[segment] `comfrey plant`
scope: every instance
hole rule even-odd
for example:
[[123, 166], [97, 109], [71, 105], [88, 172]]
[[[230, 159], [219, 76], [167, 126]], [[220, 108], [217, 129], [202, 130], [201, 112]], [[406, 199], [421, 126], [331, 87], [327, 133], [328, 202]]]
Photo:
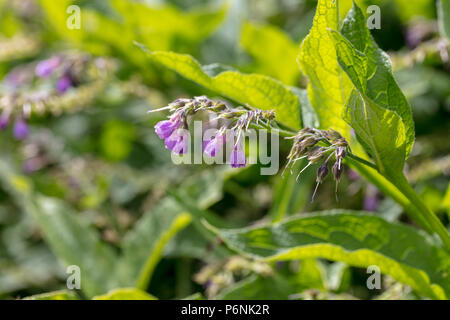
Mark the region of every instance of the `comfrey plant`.
[[321, 163], [317, 171], [316, 188], [312, 196], [313, 200], [319, 186], [329, 174], [329, 167], [334, 160], [331, 171], [336, 182], [336, 198], [338, 185], [343, 171], [343, 160], [349, 152], [353, 158], [369, 163], [350, 153], [348, 141], [334, 129], [322, 130], [306, 127], [296, 133], [280, 128], [275, 120], [275, 114], [274, 110], [266, 111], [252, 108], [251, 106], [232, 108], [224, 102], [211, 100], [205, 96], [189, 99], [178, 99], [166, 106], [149, 112], [154, 112], [166, 110], [170, 111], [169, 119], [158, 122], [155, 126], [155, 132], [165, 143], [166, 148], [177, 154], [186, 154], [190, 148], [188, 134], [189, 122], [188, 118], [201, 111], [206, 111], [215, 116], [210, 122], [221, 119], [225, 122], [216, 129], [214, 136], [210, 139], [202, 141], [204, 154], [214, 158], [229, 140], [232, 144], [232, 149], [229, 156], [229, 162], [233, 168], [246, 167], [247, 159], [242, 145], [244, 134], [250, 127], [254, 127], [271, 131], [276, 130], [287, 139], [292, 140], [293, 144], [287, 159], [287, 163], [282, 175], [288, 167], [291, 172], [296, 161], [307, 158], [308, 164], [297, 174], [297, 180], [303, 171], [313, 164]]
[[229, 107], [225, 102], [211, 100], [205, 96], [189, 99], [178, 99], [171, 103], [167, 106], [150, 112], [169, 110], [171, 114], [168, 120], [164, 120], [157, 123], [155, 127], [155, 131], [159, 137], [165, 141], [166, 148], [177, 154], [184, 154], [188, 152], [189, 146], [188, 132], [189, 126], [189, 118], [200, 112], [205, 112], [209, 115], [215, 116], [207, 122], [210, 123], [220, 123], [215, 132], [212, 138], [202, 141], [203, 149], [205, 154], [210, 157], [215, 157], [229, 141], [232, 146], [229, 156], [229, 162], [232, 168], [246, 167], [247, 159], [244, 150], [244, 135], [250, 126], [261, 128], [270, 127], [271, 122], [275, 117], [274, 111], [265, 111], [251, 108], [250, 106], [233, 108]]
[[[269, 131], [277, 129], [280, 135], [293, 141], [285, 170], [293, 171], [293, 164], [302, 158], [308, 161], [307, 166], [318, 164], [315, 194], [319, 185], [331, 172], [337, 187], [346, 164], [400, 205], [413, 221], [433, 236], [431, 241], [413, 229], [393, 224], [375, 216], [350, 212], [296, 217], [280, 223], [229, 231], [210, 227], [230, 248], [246, 255], [272, 261], [320, 257], [359, 266], [377, 264], [382, 271], [409, 285], [426, 296], [439, 299], [450, 298], [450, 235], [443, 223], [414, 190], [404, 175], [405, 162], [411, 152], [415, 139], [414, 123], [410, 106], [393, 76], [390, 58], [377, 45], [367, 28], [367, 21], [362, 10], [354, 2], [345, 19], [340, 21], [339, 0], [319, 0], [313, 25], [307, 37], [302, 42], [297, 60], [298, 64], [308, 81], [306, 88], [293, 88], [269, 77], [257, 74], [243, 74], [235, 70], [202, 66], [191, 56], [169, 52], [148, 52], [151, 59], [208, 89], [239, 103], [259, 107], [259, 111], [248, 108], [255, 114], [274, 111], [269, 118], [265, 117], [263, 128]], [[255, 122], [240, 124], [242, 114], [233, 114], [225, 107], [214, 111], [221, 118], [228, 118], [232, 123], [226, 130], [233, 129], [235, 135]], [[165, 124], [171, 133], [173, 126], [186, 126], [185, 113], [174, 113], [178, 108], [169, 107], [173, 111], [169, 122], [158, 124], [157, 131]], [[221, 145], [220, 135], [210, 146]], [[425, 266], [423, 261], [435, 261], [433, 266]], [[287, 213], [283, 212], [275, 221], [279, 220]], [[199, 103], [189, 99], [189, 105]], [[216, 148], [206, 148], [211, 153]]]

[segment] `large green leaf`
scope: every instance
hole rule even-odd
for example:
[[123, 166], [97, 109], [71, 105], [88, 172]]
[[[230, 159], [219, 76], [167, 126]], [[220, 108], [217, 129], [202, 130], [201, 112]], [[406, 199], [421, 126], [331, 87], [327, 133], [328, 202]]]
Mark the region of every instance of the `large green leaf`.
[[172, 70], [212, 91], [243, 104], [248, 104], [256, 108], [267, 110], [274, 109], [278, 120], [283, 123], [294, 128], [301, 128], [301, 112], [299, 99], [292, 91], [280, 82], [267, 76], [256, 74], [245, 74], [232, 70], [217, 69], [217, 65], [202, 66], [190, 55], [158, 51], [156, 52], [148, 52], [151, 58]]
[[241, 38], [241, 44], [253, 59], [254, 63], [252, 68], [255, 72], [268, 75], [277, 79], [288, 85], [296, 85], [300, 74], [296, 61], [298, 53], [298, 45], [290, 39], [288, 35], [274, 26], [268, 25], [260, 25], [247, 23], [243, 26]]
[[334, 45], [328, 33], [328, 29], [339, 29], [337, 1], [323, 0], [319, 0], [317, 6], [313, 26], [309, 34], [302, 42], [298, 61], [302, 70], [309, 78], [308, 88], [308, 96], [314, 109], [319, 117], [320, 127], [325, 129], [332, 128], [338, 131], [345, 136], [349, 138], [350, 132], [350, 128], [342, 118], [344, 106], [350, 94], [352, 85], [346, 74], [340, 68], [337, 61]]
[[[343, 37], [349, 41], [342, 39], [337, 32], [332, 32], [331, 34], [335, 44], [339, 63], [350, 78], [358, 91], [374, 102], [380, 107], [391, 111], [395, 113], [400, 117], [406, 132], [406, 157], [410, 152], [414, 142], [414, 124], [410, 107], [406, 99], [395, 80], [392, 73], [390, 60], [387, 54], [380, 49], [372, 37], [369, 30], [366, 25], [366, 19], [360, 8], [355, 3], [353, 7], [349, 12], [343, 23], [341, 31]], [[395, 130], [390, 134], [395, 136]]]
[[378, 217], [361, 213], [339, 210], [335, 211], [296, 216], [279, 223], [241, 229], [229, 230], [211, 228], [232, 249], [247, 256], [270, 261], [315, 258], [319, 257], [337, 261], [341, 261], [353, 266], [364, 267], [371, 265], [377, 265], [383, 273], [388, 274], [399, 281], [409, 285], [422, 295], [437, 299], [444, 299], [450, 297], [450, 256], [423, 234], [407, 226], [388, 222]]
[[389, 110], [381, 108], [369, 98], [354, 90], [348, 102], [348, 106], [345, 118], [347, 119], [353, 128], [358, 139], [365, 149], [373, 158], [380, 172], [384, 175], [393, 179], [397, 177], [402, 171], [405, 162], [406, 146], [406, 130], [399, 116], [395, 113]]
[[111, 2], [114, 7], [122, 16], [124, 20], [123, 27], [129, 29], [134, 35], [134, 40], [141, 41], [147, 45], [152, 50], [169, 50], [174, 49], [177, 43], [181, 41], [192, 44], [196, 43], [210, 35], [217, 27], [224, 18], [226, 13], [227, 7], [226, 3], [220, 9], [212, 8], [201, 8], [192, 10], [188, 12], [180, 11], [177, 7], [169, 5], [159, 6], [151, 6], [141, 3], [125, 0], [112, 0]]
[[438, 19], [440, 31], [443, 37], [446, 37], [450, 42], [450, 0], [438, 0], [437, 6], [438, 8]]

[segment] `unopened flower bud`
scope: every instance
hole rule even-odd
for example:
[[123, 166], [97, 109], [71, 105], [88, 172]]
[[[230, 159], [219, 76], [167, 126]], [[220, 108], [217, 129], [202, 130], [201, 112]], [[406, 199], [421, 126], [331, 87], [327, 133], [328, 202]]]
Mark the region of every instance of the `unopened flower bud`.
[[332, 172], [335, 180], [338, 182], [340, 179], [342, 175], [343, 170], [343, 166], [339, 166], [338, 162], [335, 162], [332, 168]]
[[316, 182], [321, 183], [325, 179], [329, 172], [328, 167], [328, 161], [325, 161], [318, 169], [317, 173]]

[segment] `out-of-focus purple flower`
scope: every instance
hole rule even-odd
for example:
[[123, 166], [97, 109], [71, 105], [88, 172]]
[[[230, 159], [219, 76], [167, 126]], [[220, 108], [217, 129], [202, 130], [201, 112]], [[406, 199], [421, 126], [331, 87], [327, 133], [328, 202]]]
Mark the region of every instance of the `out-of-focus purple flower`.
[[60, 64], [60, 58], [56, 57], [52, 57], [52, 58], [39, 62], [37, 66], [36, 65], [35, 73], [38, 77], [42, 78], [50, 76], [54, 71]]
[[6, 84], [14, 88], [17, 88], [30, 82], [32, 78], [32, 74], [30, 74], [29, 70], [23, 67], [17, 67], [5, 76], [5, 80]]
[[236, 168], [245, 167], [247, 162], [246, 158], [245, 153], [242, 149], [241, 145], [239, 143], [234, 146], [230, 156], [230, 163], [232, 168]]
[[43, 168], [46, 164], [47, 163], [45, 159], [38, 157], [35, 158], [27, 159], [23, 165], [23, 171], [28, 174], [32, 173], [39, 170]]
[[374, 187], [372, 185], [368, 185], [367, 191], [364, 200], [363, 206], [364, 210], [369, 211], [375, 211], [377, 210], [379, 205], [378, 190]]
[[63, 75], [57, 82], [56, 87], [59, 93], [63, 93], [67, 91], [72, 85], [72, 81], [70, 77], [67, 75]]
[[21, 118], [19, 118], [15, 123], [14, 125], [13, 132], [15, 138], [19, 140], [22, 140], [27, 138], [29, 134], [29, 128], [26, 122]]
[[222, 148], [222, 147], [226, 140], [226, 136], [227, 135], [219, 133], [221, 134], [218, 134], [212, 139], [208, 141], [206, 146], [204, 147], [204, 151], [207, 155], [214, 158], [220, 148]]
[[369, 211], [376, 211], [376, 210], [378, 207], [378, 200], [376, 196], [377, 195], [366, 195], [364, 199], [364, 204], [363, 206], [364, 210]]
[[181, 121], [177, 120], [166, 120], [158, 122], [155, 126], [155, 131], [160, 138], [162, 139], [166, 139], [170, 137], [174, 131], [180, 127], [181, 123]]
[[8, 125], [10, 120], [9, 114], [6, 114], [4, 111], [0, 117], [0, 130], [4, 130]]
[[356, 180], [360, 178], [360, 177], [359, 173], [354, 170], [350, 169], [346, 172], [348, 173], [348, 178], [351, 180]]

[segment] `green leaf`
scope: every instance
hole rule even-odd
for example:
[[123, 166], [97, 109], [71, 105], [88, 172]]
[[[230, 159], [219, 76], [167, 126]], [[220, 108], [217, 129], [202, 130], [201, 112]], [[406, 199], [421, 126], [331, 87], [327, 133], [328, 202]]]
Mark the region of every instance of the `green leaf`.
[[393, 178], [402, 173], [406, 155], [406, 130], [400, 117], [395, 113], [387, 109], [382, 108], [366, 96], [354, 91], [348, 102], [348, 105], [345, 117], [351, 125], [354, 130], [359, 142], [362, 144], [366, 152], [371, 155], [380, 172], [387, 177]]
[[27, 297], [26, 297], [22, 300], [77, 300], [79, 299], [76, 293], [72, 291], [64, 290], [60, 290], [62, 291], [57, 291], [40, 294], [34, 295]]
[[320, 290], [325, 290], [326, 286], [324, 279], [326, 279], [325, 267], [316, 259], [303, 259], [301, 263], [299, 270], [295, 277], [297, 282], [300, 286], [301, 290], [314, 288]]
[[12, 195], [18, 205], [35, 219], [46, 240], [58, 258], [66, 265], [76, 265], [81, 269], [82, 289], [89, 298], [113, 288], [115, 279], [108, 276], [112, 266], [116, 264], [117, 256], [111, 248], [100, 240], [98, 233], [77, 217], [76, 212], [60, 200], [39, 195], [33, 191], [33, 186], [27, 177], [15, 173], [14, 167], [4, 160], [0, 160], [0, 173], [2, 182], [5, 187]]
[[[199, 208], [205, 208], [221, 198], [222, 181], [223, 170], [215, 170], [194, 175], [192, 179], [188, 179], [180, 186], [181, 200], [175, 200], [169, 197], [162, 200], [150, 210], [146, 212], [143, 216], [135, 225], [133, 229], [126, 234], [122, 242], [123, 254], [117, 268], [117, 274], [121, 286], [134, 286], [138, 285], [142, 290], [150, 280], [154, 268], [164, 253], [178, 256], [191, 255], [198, 257], [200, 251], [204, 253], [207, 244], [205, 236], [201, 232], [207, 231], [200, 222], [200, 218], [207, 218], [221, 226], [221, 221], [211, 213], [206, 214]], [[181, 206], [179, 202], [191, 204], [188, 206]], [[195, 237], [191, 237], [192, 231], [196, 233]], [[193, 223], [189, 226], [191, 219]]]
[[280, 82], [267, 76], [256, 74], [244, 74], [237, 71], [225, 71], [221, 68], [218, 72], [210, 66], [201, 66], [193, 57], [189, 55], [170, 52], [147, 52], [153, 60], [158, 62], [170, 69], [210, 90], [214, 91], [223, 96], [234, 100], [242, 104], [248, 104], [256, 108], [266, 110], [270, 110], [274, 109], [278, 120], [283, 123], [294, 128], [301, 128], [301, 114], [300, 103], [298, 97], [284, 85]]
[[219, 8], [200, 8], [185, 12], [181, 11], [176, 7], [171, 5], [155, 6], [151, 6], [141, 3], [124, 0], [111, 0], [113, 6], [122, 16], [124, 20], [124, 27], [130, 29], [135, 36], [134, 40], [142, 42], [152, 50], [173, 50], [178, 42], [182, 41], [192, 45], [204, 39], [212, 33], [224, 19], [228, 6], [226, 3]]
[[121, 289], [116, 289], [112, 290], [105, 294], [93, 297], [93, 300], [157, 300], [157, 298], [151, 295], [144, 291], [138, 289], [132, 288], [119, 288]]
[[[366, 96], [380, 107], [391, 111], [395, 113], [400, 117], [406, 132], [406, 154], [403, 158], [410, 154], [414, 141], [414, 124], [410, 107], [405, 97], [401, 91], [393, 76], [389, 56], [380, 49], [372, 37], [366, 25], [366, 19], [360, 8], [355, 3], [353, 7], [349, 12], [343, 23], [341, 32], [342, 36], [335, 31], [331, 31], [331, 36], [335, 44], [339, 63], [340, 65], [350, 78], [356, 88], [361, 94]], [[395, 129], [391, 134], [395, 134]]]
[[193, 294], [188, 296], [182, 299], [183, 300], [204, 300], [204, 298], [202, 294], [200, 293], [195, 293]]
[[299, 65], [309, 79], [308, 88], [308, 97], [319, 118], [320, 127], [326, 129], [332, 128], [338, 131], [346, 137], [350, 137], [350, 129], [346, 122], [341, 117], [346, 102], [350, 94], [352, 85], [349, 79], [339, 66], [337, 60], [334, 45], [326, 29], [330, 29], [339, 30], [337, 1], [319, 0], [317, 5], [316, 14], [314, 19], [313, 26], [308, 36], [303, 40], [298, 58]]
[[277, 79], [288, 85], [296, 85], [300, 74], [297, 66], [296, 59], [298, 52], [298, 45], [290, 39], [288, 35], [281, 30], [274, 26], [268, 25], [260, 25], [249, 23], [243, 25], [241, 40], [241, 44], [253, 59], [254, 63], [252, 68], [255, 72], [268, 75]]
[[438, 0], [437, 6], [438, 12], [438, 21], [441, 35], [447, 38], [450, 42], [450, 0]]
[[191, 219], [190, 215], [183, 212], [174, 202], [169, 199], [165, 199], [145, 214], [142, 218], [138, 221], [133, 230], [126, 234], [122, 243], [123, 251], [123, 255], [117, 266], [117, 276], [120, 280], [121, 286], [138, 286], [142, 289], [146, 289], [154, 268], [161, 257], [164, 246], [177, 232], [185, 227], [190, 223]]
[[437, 299], [447, 299], [450, 295], [450, 256], [423, 234], [407, 226], [388, 222], [378, 217], [350, 211], [337, 210], [328, 212], [316, 213], [293, 217], [280, 223], [240, 229], [230, 230], [217, 229], [210, 227], [230, 248], [244, 255], [268, 261], [289, 260], [311, 258], [323, 258], [336, 261], [341, 261], [353, 266], [364, 267], [371, 265], [378, 265], [382, 273], [390, 275], [398, 281], [409, 285], [422, 295]]

